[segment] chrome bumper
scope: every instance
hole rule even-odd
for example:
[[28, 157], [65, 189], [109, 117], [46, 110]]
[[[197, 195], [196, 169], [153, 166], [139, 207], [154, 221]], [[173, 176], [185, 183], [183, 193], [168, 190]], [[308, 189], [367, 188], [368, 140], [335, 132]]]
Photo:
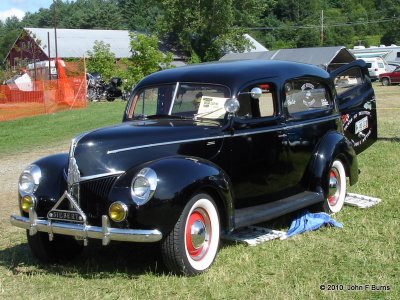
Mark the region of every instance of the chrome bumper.
[[80, 224], [64, 222], [58, 222], [42, 219], [38, 219], [36, 213], [33, 208], [30, 208], [29, 214], [29, 218], [11, 214], [10, 219], [12, 225], [29, 230], [30, 235], [34, 235], [38, 232], [45, 232], [49, 234], [49, 239], [52, 240], [54, 234], [73, 236], [83, 240], [86, 246], [88, 242], [88, 238], [101, 239], [103, 245], [108, 245], [111, 240], [117, 241], [138, 242], [156, 242], [162, 240], [162, 233], [158, 230], [123, 229], [115, 228], [110, 227], [108, 216], [104, 215], [102, 217], [102, 227], [92, 226], [84, 224]]

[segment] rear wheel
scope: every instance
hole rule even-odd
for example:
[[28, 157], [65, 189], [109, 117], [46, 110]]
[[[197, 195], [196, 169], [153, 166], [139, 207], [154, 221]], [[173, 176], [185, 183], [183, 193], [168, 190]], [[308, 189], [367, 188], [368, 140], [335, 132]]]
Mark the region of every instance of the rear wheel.
[[43, 263], [49, 263], [61, 261], [67, 261], [72, 259], [81, 253], [83, 249], [83, 245], [78, 243], [73, 237], [67, 236], [55, 235], [52, 241], [49, 240], [49, 236], [47, 233], [39, 232], [31, 236], [27, 229], [27, 238], [29, 246], [34, 257]]
[[329, 172], [328, 183], [328, 189], [327, 196], [323, 204], [323, 210], [328, 213], [336, 213], [340, 211], [343, 207], [346, 194], [346, 175], [344, 167], [340, 160], [335, 160], [332, 165]]
[[390, 82], [388, 78], [382, 78], [382, 80], [381, 81], [383, 86], [389, 86], [390, 84]]
[[216, 256], [218, 250], [220, 235], [220, 225], [218, 212], [215, 204], [212, 198], [206, 194], [197, 194], [188, 202], [174, 228], [164, 241], [162, 245], [162, 253], [164, 262], [171, 271], [178, 274], [191, 275], [199, 274], [209, 268]]

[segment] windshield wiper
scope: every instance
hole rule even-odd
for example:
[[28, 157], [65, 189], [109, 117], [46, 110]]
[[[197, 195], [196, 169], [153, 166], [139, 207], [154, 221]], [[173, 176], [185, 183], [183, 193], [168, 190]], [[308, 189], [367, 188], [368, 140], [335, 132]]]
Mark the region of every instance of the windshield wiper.
[[138, 114], [133, 116], [135, 117], [132, 119], [139, 119], [143, 120], [147, 119], [148, 116], [144, 114]]

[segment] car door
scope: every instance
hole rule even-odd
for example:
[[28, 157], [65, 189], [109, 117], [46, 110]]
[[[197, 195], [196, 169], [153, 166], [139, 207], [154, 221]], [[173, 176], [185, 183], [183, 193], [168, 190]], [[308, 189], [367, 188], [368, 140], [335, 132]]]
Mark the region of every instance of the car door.
[[[258, 84], [253, 84], [242, 90], [241, 94], [238, 98], [240, 104], [240, 108], [237, 114], [232, 121], [231, 133], [226, 139], [226, 145], [230, 150], [231, 163], [229, 170], [235, 197], [235, 208], [242, 208], [273, 201], [280, 198], [278, 195], [285, 188], [286, 164], [287, 160], [286, 139], [282, 117], [278, 109], [276, 99], [276, 87], [269, 83], [262, 83]], [[262, 88], [262, 96], [258, 99], [253, 98], [249, 92], [255, 86]]]
[[331, 75], [335, 85], [337, 93], [336, 99], [339, 107], [345, 136], [351, 141], [357, 154], [362, 152], [374, 143], [377, 139], [377, 124], [376, 101], [375, 94], [368, 76], [368, 71], [365, 62], [361, 60], [358, 60], [341, 67], [332, 72]]
[[286, 127], [288, 142], [288, 173], [286, 177], [286, 182], [288, 190], [293, 194], [304, 192], [307, 188], [306, 170], [313, 158], [318, 144], [328, 131], [336, 131], [340, 125], [339, 116], [336, 110], [328, 84], [330, 84], [325, 79], [309, 77], [291, 79], [287, 81], [284, 86], [285, 89], [283, 103], [286, 119]]
[[400, 67], [397, 67], [392, 73], [390, 77], [391, 77], [391, 83], [400, 83]]

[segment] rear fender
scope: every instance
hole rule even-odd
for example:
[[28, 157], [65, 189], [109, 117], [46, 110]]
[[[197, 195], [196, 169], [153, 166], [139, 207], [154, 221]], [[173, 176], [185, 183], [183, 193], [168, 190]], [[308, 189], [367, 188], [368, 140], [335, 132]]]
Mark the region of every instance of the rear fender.
[[325, 194], [328, 189], [328, 180], [330, 168], [334, 160], [339, 159], [343, 164], [345, 168], [347, 177], [349, 177], [350, 185], [355, 184], [358, 180], [358, 164], [357, 157], [351, 142], [344, 136], [338, 132], [332, 131], [325, 135], [317, 146], [312, 159], [308, 167], [305, 179], [307, 182], [310, 191], [320, 192]]

